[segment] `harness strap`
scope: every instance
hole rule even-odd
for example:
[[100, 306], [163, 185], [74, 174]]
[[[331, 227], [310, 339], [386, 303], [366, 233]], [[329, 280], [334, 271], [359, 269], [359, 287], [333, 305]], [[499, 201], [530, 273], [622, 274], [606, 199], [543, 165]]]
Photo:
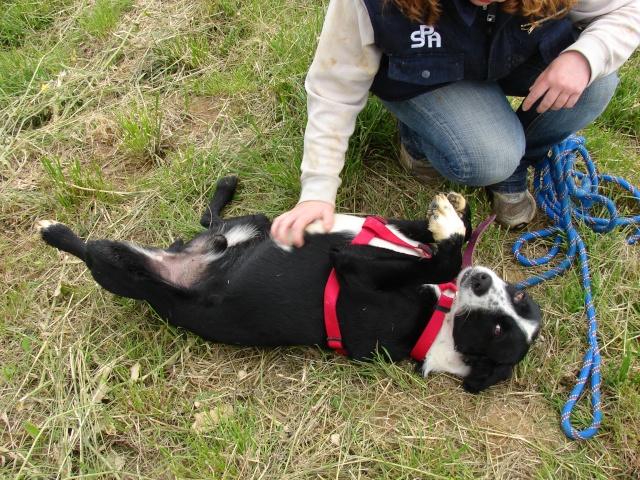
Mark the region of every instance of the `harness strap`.
[[340, 288], [336, 275], [335, 269], [331, 270], [329, 278], [325, 287], [324, 300], [324, 312], [325, 326], [328, 338], [327, 341], [329, 348], [333, 349], [340, 355], [347, 355], [347, 351], [343, 348], [341, 334], [338, 322], [336, 310], [336, 306], [338, 295]]
[[431, 258], [433, 254], [432, 248], [428, 245], [420, 243], [416, 246], [405, 242], [387, 227], [387, 221], [381, 217], [377, 216], [367, 216], [361, 230], [351, 243], [353, 245], [361, 245], [368, 244], [374, 238], [378, 238], [389, 242], [393, 244], [415, 250], [422, 256], [426, 258]]
[[447, 283], [438, 285], [441, 294], [433, 313], [427, 325], [410, 354], [412, 358], [421, 363], [425, 358], [427, 353], [433, 344], [443, 324], [446, 315], [450, 310], [456, 295], [457, 289], [455, 283]]
[[[417, 247], [408, 243], [401, 239], [387, 227], [387, 221], [379, 216], [367, 216], [361, 230], [351, 242], [352, 245], [366, 245], [374, 238], [379, 238], [396, 245], [405, 247], [416, 250], [425, 258], [431, 258], [433, 253], [430, 245], [420, 244]], [[340, 288], [334, 268], [332, 269], [325, 287], [324, 300], [324, 312], [325, 326], [327, 333], [327, 342], [329, 347], [342, 355], [348, 355], [342, 344], [342, 339], [336, 311], [336, 306]]]
[[[440, 297], [432, 315], [425, 329], [419, 338], [411, 353], [411, 357], [421, 363], [425, 358], [427, 353], [433, 344], [443, 324], [446, 314], [450, 311], [457, 292], [455, 283], [450, 282], [438, 285], [441, 293]], [[480, 224], [473, 232], [468, 242], [463, 254], [462, 267], [463, 269], [472, 265], [473, 255], [479, 238], [486, 229], [495, 219], [497, 215], [493, 214]]]

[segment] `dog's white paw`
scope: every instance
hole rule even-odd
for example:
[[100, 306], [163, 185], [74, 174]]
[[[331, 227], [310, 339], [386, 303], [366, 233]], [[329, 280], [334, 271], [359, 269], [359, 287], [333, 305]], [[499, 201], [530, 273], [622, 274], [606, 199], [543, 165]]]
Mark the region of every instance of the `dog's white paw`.
[[457, 213], [459, 217], [462, 217], [467, 204], [466, 199], [460, 194], [456, 192], [450, 192], [447, 194], [447, 198]]
[[41, 220], [36, 222], [35, 227], [38, 233], [41, 234], [45, 231], [50, 228], [54, 225], [58, 224], [59, 222], [51, 220]]
[[465, 227], [459, 215], [467, 204], [463, 197], [457, 194], [449, 194], [455, 203], [455, 207], [451, 202], [449, 198], [443, 194], [437, 194], [430, 205], [428, 214], [429, 224], [429, 229], [432, 233], [435, 241], [445, 240], [455, 234], [465, 235]]

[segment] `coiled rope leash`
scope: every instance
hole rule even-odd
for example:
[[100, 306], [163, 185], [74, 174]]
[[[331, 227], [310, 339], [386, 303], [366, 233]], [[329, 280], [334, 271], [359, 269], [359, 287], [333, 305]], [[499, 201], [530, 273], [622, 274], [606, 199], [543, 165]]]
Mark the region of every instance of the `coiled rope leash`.
[[[559, 275], [569, 268], [575, 259], [577, 252], [581, 266], [582, 286], [585, 297], [585, 306], [589, 322], [588, 337], [589, 346], [577, 383], [562, 410], [561, 425], [566, 435], [573, 440], [590, 438], [595, 435], [602, 421], [600, 390], [600, 364], [601, 360], [597, 337], [597, 319], [592, 297], [588, 259], [586, 248], [572, 221], [572, 215], [587, 224], [596, 232], [611, 232], [615, 227], [640, 226], [640, 215], [622, 219], [611, 200], [598, 192], [599, 184], [606, 182], [614, 184], [630, 193], [640, 203], [640, 192], [622, 178], [597, 173], [594, 165], [584, 145], [585, 141], [583, 137], [572, 135], [554, 148], [551, 154], [535, 167], [534, 190], [539, 205], [555, 223], [553, 227], [524, 234], [515, 243], [512, 250], [517, 260], [525, 266], [537, 266], [546, 264], [556, 256], [565, 240], [568, 244], [566, 258], [550, 270], [517, 284], [518, 288], [527, 288]], [[590, 377], [592, 419], [590, 426], [581, 432], [570, 424], [573, 407], [579, 399], [586, 383]], [[532, 260], [519, 253], [525, 241], [548, 237], [555, 235], [554, 245], [545, 256]], [[589, 213], [594, 205], [603, 205], [609, 213], [609, 218], [596, 218]], [[640, 227], [626, 240], [630, 246], [640, 240]], [[586, 173], [573, 169], [579, 156], [583, 159]]]

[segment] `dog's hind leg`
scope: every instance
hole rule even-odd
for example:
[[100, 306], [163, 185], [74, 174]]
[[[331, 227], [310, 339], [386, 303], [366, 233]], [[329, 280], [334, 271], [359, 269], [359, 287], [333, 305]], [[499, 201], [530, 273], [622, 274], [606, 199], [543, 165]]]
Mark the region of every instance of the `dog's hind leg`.
[[178, 291], [186, 292], [191, 285], [196, 282], [208, 265], [208, 261], [202, 261], [203, 255], [193, 255], [178, 253], [171, 253], [158, 248], [138, 246], [130, 243], [102, 239], [87, 242], [86, 263], [94, 278], [102, 287], [115, 294], [125, 297], [146, 300], [157, 310], [158, 299], [162, 301], [162, 297]]
[[200, 224], [206, 228], [213, 228], [221, 219], [220, 215], [222, 210], [232, 199], [236, 189], [238, 181], [238, 176], [227, 176], [219, 180], [217, 184], [212, 198], [207, 208], [200, 219]]
[[[36, 228], [44, 242], [55, 248], [73, 255], [81, 259], [91, 271], [94, 278], [101, 286], [115, 294], [131, 298], [146, 299], [145, 295], [132, 288], [130, 284], [140, 284], [139, 280], [147, 269], [145, 256], [134, 247], [124, 243], [105, 240], [93, 241], [86, 243], [82, 240], [67, 226], [58, 222], [45, 220], [37, 222]], [[136, 282], [129, 282], [124, 279], [136, 277]]]
[[82, 241], [67, 225], [53, 221], [39, 221], [36, 227], [42, 239], [50, 246], [78, 257], [86, 264], [95, 280], [104, 288], [117, 295], [150, 301], [166, 296], [170, 292], [185, 292], [201, 279], [209, 265], [225, 252], [227, 239], [221, 235], [210, 235], [200, 239], [194, 244], [189, 244], [183, 249], [184, 253], [167, 251], [157, 248], [138, 246], [130, 243], [107, 240]]
[[219, 180], [209, 205], [200, 220], [200, 224], [206, 228], [213, 231], [223, 233], [230, 230], [232, 227], [242, 225], [250, 225], [265, 236], [270, 230], [271, 223], [265, 215], [261, 214], [255, 214], [225, 219], [221, 217], [221, 211], [232, 199], [237, 186], [238, 180], [238, 176], [227, 176]]
[[74, 232], [65, 225], [61, 223], [53, 221], [43, 220], [36, 223], [36, 228], [41, 237], [48, 245], [71, 254], [79, 258], [83, 261], [86, 261], [86, 243], [79, 238]]

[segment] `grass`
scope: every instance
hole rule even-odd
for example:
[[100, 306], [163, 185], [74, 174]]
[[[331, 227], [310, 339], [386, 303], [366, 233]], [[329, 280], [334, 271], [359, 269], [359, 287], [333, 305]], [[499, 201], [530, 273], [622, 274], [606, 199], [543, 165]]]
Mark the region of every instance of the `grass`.
[[[0, 293], [0, 476], [4, 478], [392, 478], [638, 478], [640, 474], [640, 321], [638, 249], [624, 244], [625, 231], [602, 236], [579, 227], [589, 248], [602, 357], [604, 423], [596, 437], [586, 442], [570, 442], [559, 429], [559, 412], [574, 384], [586, 347], [587, 323], [577, 269], [531, 289], [546, 314], [542, 335], [511, 380], [474, 397], [463, 392], [457, 379], [445, 375], [417, 378], [410, 362], [358, 364], [314, 349], [293, 348], [265, 350], [214, 345], [165, 324], [143, 303], [116, 297], [96, 288], [82, 263], [43, 246], [33, 234], [34, 222], [47, 218], [64, 221], [86, 238], [108, 237], [163, 247], [199, 231], [198, 220], [218, 177], [234, 172], [242, 178], [230, 216], [262, 210], [272, 217], [294, 206], [299, 193], [298, 175], [306, 113], [304, 79], [322, 23], [325, 2], [205, 0], [133, 1], [6, 1], [0, 23], [0, 257], [0, 273], [5, 287]], [[435, 190], [458, 188], [469, 198], [478, 222], [489, 214], [483, 191], [447, 185], [423, 186], [397, 167], [394, 119], [374, 100], [362, 114], [351, 143], [339, 198], [339, 211], [408, 218], [422, 217]], [[640, 59], [637, 55], [621, 70], [621, 86], [606, 113], [582, 133], [600, 169], [640, 185], [637, 99]], [[517, 235], [492, 226], [481, 240], [477, 257], [513, 282], [529, 277], [533, 272], [515, 263], [509, 251]], [[575, 422], [580, 428], [589, 422], [586, 397], [575, 411]], [[637, 206], [614, 190], [617, 203], [638, 215]], [[541, 215], [531, 229], [549, 225]], [[539, 253], [544, 245], [533, 244], [526, 251]]]

